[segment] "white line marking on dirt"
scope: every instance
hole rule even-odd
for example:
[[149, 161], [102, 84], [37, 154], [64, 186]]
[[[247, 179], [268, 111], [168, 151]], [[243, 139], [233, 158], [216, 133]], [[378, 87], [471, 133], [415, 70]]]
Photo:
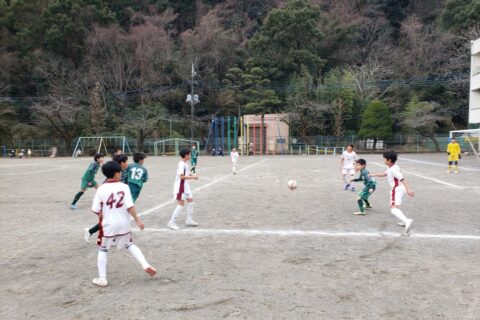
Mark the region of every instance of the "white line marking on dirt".
[[[203, 185], [193, 190], [193, 192], [197, 192], [202, 190], [210, 186], [220, 182], [224, 180], [229, 177], [233, 177], [233, 174], [229, 174], [221, 177], [217, 179]], [[170, 200], [165, 202], [154, 207], [139, 213], [139, 216], [143, 216], [153, 212], [161, 208], [171, 204], [175, 202], [175, 200]], [[243, 168], [237, 171], [239, 173], [259, 164], [266, 162], [269, 159], [264, 159], [262, 160], [257, 162]]]
[[[467, 189], [464, 187], [460, 186], [447, 182], [437, 179], [425, 176], [408, 171], [402, 170], [402, 172], [428, 180], [444, 185], [448, 186], [452, 188], [459, 189]], [[375, 162], [369, 162], [378, 166], [385, 167], [385, 165]]]
[[[404, 233], [386, 232], [344, 232], [332, 231], [310, 230], [266, 230], [244, 229], [210, 229], [190, 228], [182, 229], [178, 231], [173, 231], [166, 228], [145, 228], [144, 231], [159, 232], [168, 232], [174, 234], [186, 234], [235, 235], [250, 236], [254, 235], [277, 236], [291, 236], [306, 237], [310, 236], [321, 237], [333, 237], [350, 238], [361, 237], [365, 238], [394, 237], [405, 237]], [[438, 239], [455, 240], [473, 240], [480, 241], [480, 235], [445, 234], [433, 234], [413, 233], [407, 237], [410, 238]]]
[[[447, 165], [433, 162], [422, 161], [413, 159], [407, 158], [402, 157], [399, 161], [403, 161], [404, 160], [417, 163], [432, 165], [443, 167], [447, 167]], [[471, 171], [480, 172], [480, 169], [477, 169], [468, 167], [460, 166], [459, 169], [463, 171], [465, 170], [467, 171]]]

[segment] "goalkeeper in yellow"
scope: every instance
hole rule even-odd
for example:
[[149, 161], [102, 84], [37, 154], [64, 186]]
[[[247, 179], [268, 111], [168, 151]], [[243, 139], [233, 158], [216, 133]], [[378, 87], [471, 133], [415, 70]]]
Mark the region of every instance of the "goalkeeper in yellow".
[[447, 173], [451, 173], [452, 165], [454, 165], [454, 173], [458, 175], [458, 160], [461, 159], [461, 150], [460, 146], [457, 141], [456, 138], [451, 138], [451, 142], [449, 143], [447, 148], [448, 158], [448, 168]]

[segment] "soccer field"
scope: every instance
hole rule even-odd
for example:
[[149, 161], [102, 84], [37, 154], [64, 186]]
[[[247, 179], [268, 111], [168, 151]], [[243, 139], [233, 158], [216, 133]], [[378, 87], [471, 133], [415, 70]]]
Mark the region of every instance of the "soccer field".
[[[150, 176], [135, 204], [147, 229], [134, 231], [134, 241], [159, 273], [150, 279], [127, 251], [113, 249], [109, 256], [107, 273], [110, 286], [103, 289], [90, 283], [97, 274], [97, 252], [94, 238], [88, 245], [83, 239], [83, 229], [97, 223], [96, 216], [89, 210], [95, 190], [88, 190], [78, 203], [79, 210], [70, 210], [69, 205], [80, 186], [80, 178], [92, 159], [0, 159], [1, 195], [0, 199], [2, 246], [0, 319], [344, 319], [478, 319], [480, 314], [480, 164], [472, 155], [460, 161], [460, 175], [446, 174], [446, 156], [442, 154], [400, 154], [398, 163], [416, 196], [405, 200], [402, 209], [409, 218], [415, 219], [409, 238], [403, 235], [403, 230], [389, 211], [389, 188], [386, 178], [377, 178], [377, 189], [370, 199], [373, 207], [366, 216], [355, 216], [351, 213], [357, 210], [356, 193], [343, 190], [339, 156], [311, 156], [241, 157], [237, 175], [232, 175], [229, 157], [200, 157], [197, 171], [201, 180], [191, 182], [195, 200], [195, 218], [201, 225], [196, 228], [185, 228], [183, 214], [178, 224], [182, 229], [176, 232], [165, 228], [174, 206], [172, 191], [178, 157], [149, 157], [144, 161]], [[385, 171], [381, 155], [359, 155], [367, 161], [367, 168], [371, 173]], [[298, 190], [292, 191], [286, 187], [289, 179], [298, 181]], [[104, 181], [100, 171], [95, 181]], [[358, 191], [364, 185], [356, 183]]]

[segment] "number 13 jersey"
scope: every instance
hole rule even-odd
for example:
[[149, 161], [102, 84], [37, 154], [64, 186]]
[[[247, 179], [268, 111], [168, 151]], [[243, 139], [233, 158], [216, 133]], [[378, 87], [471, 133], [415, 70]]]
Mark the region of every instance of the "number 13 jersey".
[[128, 209], [134, 206], [130, 190], [127, 184], [110, 180], [109, 180], [97, 189], [93, 202], [91, 210], [97, 214], [101, 213], [100, 220], [100, 236], [111, 237], [122, 235], [130, 233], [130, 214], [128, 213]]

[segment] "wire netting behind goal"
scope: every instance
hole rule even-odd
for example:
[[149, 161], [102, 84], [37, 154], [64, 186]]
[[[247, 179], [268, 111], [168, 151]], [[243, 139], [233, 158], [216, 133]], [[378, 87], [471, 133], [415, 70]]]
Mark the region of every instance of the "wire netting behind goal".
[[470, 129], [468, 130], [464, 130], [450, 131], [450, 138], [456, 138], [458, 143], [459, 143], [463, 153], [464, 152], [476, 155], [480, 161], [480, 129]]

